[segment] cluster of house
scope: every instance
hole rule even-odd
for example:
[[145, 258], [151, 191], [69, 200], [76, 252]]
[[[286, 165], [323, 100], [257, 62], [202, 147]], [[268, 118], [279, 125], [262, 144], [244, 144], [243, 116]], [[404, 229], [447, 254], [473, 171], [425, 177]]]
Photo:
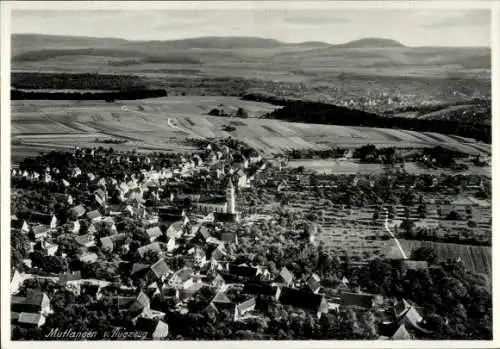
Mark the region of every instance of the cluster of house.
[[[83, 279], [80, 272], [69, 272], [50, 278], [61, 287], [72, 292], [76, 295], [86, 294], [95, 300], [105, 299], [111, 302], [120, 311], [131, 315], [132, 321], [137, 330], [145, 331], [151, 339], [162, 339], [168, 337], [168, 327], [160, 300], [171, 299], [176, 310], [187, 313], [187, 303], [204, 285], [215, 289], [215, 295], [201, 312], [216, 314], [224, 310], [234, 321], [240, 321], [250, 317], [258, 316], [259, 311], [265, 311], [274, 301], [315, 314], [318, 318], [330, 311], [345, 307], [379, 312], [384, 320], [379, 327], [380, 339], [402, 340], [412, 338], [408, 330], [430, 333], [425, 327], [425, 322], [414, 306], [403, 299], [388, 304], [382, 297], [353, 290], [349, 286], [349, 282], [344, 278], [335, 295], [328, 298], [320, 293], [321, 281], [318, 275], [313, 274], [305, 280], [296, 280], [291, 272], [284, 266], [277, 275], [271, 275], [267, 270], [257, 266], [237, 265], [230, 262], [216, 263], [215, 273], [201, 273], [213, 268], [213, 264], [207, 262], [206, 255], [202, 253], [192, 259], [194, 263], [175, 271], [170, 268], [165, 257], [150, 265], [135, 263], [130, 265], [128, 272], [131, 278], [145, 281], [146, 286], [141, 289], [123, 285], [109, 290], [110, 282], [102, 280]], [[35, 289], [28, 289], [25, 297], [12, 296], [11, 319], [20, 325], [39, 327], [45, 323], [45, 318], [51, 313], [50, 300], [46, 293]], [[47, 279], [47, 277], [22, 274], [15, 271], [11, 283], [11, 294], [16, 294], [24, 281], [29, 278]], [[230, 299], [227, 294], [230, 290], [237, 290], [243, 297], [236, 301]], [[191, 255], [196, 255], [198, 251], [190, 251]], [[199, 266], [210, 265], [206, 270]], [[218, 253], [215, 258], [221, 258]]]
[[[145, 228], [152, 244], [166, 230], [168, 241], [167, 246], [171, 251], [175, 245], [175, 238], [179, 238], [188, 221], [185, 213], [178, 209], [178, 203], [188, 197], [192, 202], [192, 211], [212, 219], [223, 221], [237, 221], [240, 215], [236, 211], [234, 184], [238, 190], [249, 186], [253, 177], [249, 174], [261, 171], [267, 166], [261, 156], [254, 152], [248, 158], [226, 146], [217, 146], [208, 144], [204, 152], [188, 156], [179, 154], [171, 168], [154, 168], [157, 160], [146, 155], [136, 155], [110, 154], [92, 149], [75, 149], [72, 155], [77, 160], [91, 157], [97, 160], [105, 157], [110, 163], [143, 164], [151, 164], [151, 170], [142, 169], [136, 174], [124, 174], [122, 179], [98, 177], [92, 173], [82, 171], [78, 166], [72, 169], [68, 178], [55, 178], [61, 173], [57, 167], [48, 167], [41, 173], [25, 170], [12, 170], [13, 177], [22, 177], [31, 181], [56, 182], [68, 188], [81, 181], [82, 176], [92, 189], [89, 193], [90, 199], [85, 205], [81, 203], [74, 205], [68, 212], [68, 221], [64, 223], [65, 232], [74, 234], [75, 241], [85, 249], [96, 245], [95, 232], [104, 230], [110, 234], [101, 238], [100, 242], [105, 249], [112, 250], [117, 241], [125, 238], [124, 234], [118, 234], [114, 220], [125, 215], [140, 220], [140, 225]], [[32, 249], [38, 249], [49, 255], [55, 255], [58, 246], [49, 238], [57, 227], [56, 215], [45, 213], [34, 213], [27, 219], [12, 218], [12, 227], [23, 233], [32, 233]], [[202, 198], [198, 195], [189, 194], [174, 195], [174, 190], [188, 184], [188, 180], [193, 177], [202, 178], [206, 181], [213, 179], [224, 180], [229, 184], [226, 190], [226, 195]], [[59, 202], [72, 206], [74, 200], [72, 196], [66, 193], [52, 193]], [[89, 253], [82, 256], [82, 261], [91, 262], [96, 259], [96, 254]], [[88, 221], [88, 225], [85, 234], [80, 234], [82, 220]], [[153, 206], [153, 210], [146, 210], [146, 204]], [[166, 200], [169, 205], [160, 206]], [[148, 250], [146, 245], [140, 252]]]
[[[71, 178], [82, 176], [87, 176], [90, 181], [95, 181], [97, 176], [93, 173], [82, 171], [78, 164], [89, 161], [97, 163], [104, 161], [109, 165], [121, 165], [129, 176], [129, 182], [137, 182], [139, 176], [144, 175], [151, 181], [155, 182], [199, 176], [203, 177], [220, 178], [231, 176], [234, 182], [240, 187], [246, 187], [250, 185], [251, 178], [248, 172], [257, 172], [250, 167], [265, 168], [262, 156], [253, 150], [246, 157], [240, 152], [230, 148], [225, 145], [219, 147], [215, 144], [208, 144], [203, 151], [189, 155], [181, 154], [173, 158], [156, 158], [150, 155], [142, 154], [130, 154], [114, 153], [110, 154], [104, 150], [75, 148], [71, 155], [73, 163], [76, 164], [62, 181], [66, 187], [71, 186]], [[31, 181], [38, 181], [48, 183], [57, 181], [61, 174], [61, 170], [56, 166], [47, 166], [44, 170], [22, 169], [11, 169], [12, 178], [24, 178]], [[121, 189], [116, 180], [111, 178], [114, 185]], [[149, 168], [149, 170], [139, 170], [139, 168]]]
[[[23, 178], [30, 181], [49, 183], [56, 181], [64, 187], [70, 187], [84, 176], [92, 189], [89, 193], [91, 198], [90, 202], [76, 203], [71, 195], [66, 193], [52, 193], [59, 202], [71, 207], [67, 213], [68, 220], [61, 225], [54, 214], [35, 212], [21, 220], [13, 214], [11, 218], [11, 229], [28, 236], [30, 241], [29, 252], [38, 251], [45, 255], [52, 256], [56, 254], [59, 248], [55, 238], [57, 230], [62, 231], [72, 237], [80, 247], [79, 261], [86, 263], [95, 263], [99, 256], [91, 249], [97, 245], [104, 251], [115, 251], [116, 246], [120, 245], [122, 254], [128, 251], [128, 245], [119, 243], [126, 239], [126, 234], [118, 232], [115, 221], [125, 216], [132, 218], [144, 229], [149, 243], [136, 249], [141, 258], [150, 251], [157, 252], [161, 255], [173, 252], [178, 246], [175, 241], [185, 234], [189, 219], [185, 211], [177, 206], [174, 194], [170, 192], [169, 205], [158, 205], [148, 212], [144, 204], [146, 199], [153, 198], [159, 203], [161, 192], [172, 182], [180, 182], [187, 177], [195, 176], [203, 169], [209, 179], [212, 171], [216, 179], [227, 178], [226, 195], [216, 204], [221, 208], [211, 209], [212, 202], [195, 201], [194, 210], [201, 212], [207, 220], [219, 220], [223, 222], [238, 222], [239, 214], [236, 210], [234, 180], [238, 189], [250, 186], [250, 181], [246, 171], [261, 170], [266, 167], [259, 154], [255, 154], [248, 159], [226, 147], [216, 151], [209, 145], [202, 156], [196, 154], [189, 157], [180, 156], [174, 168], [162, 169], [141, 170], [139, 175], [130, 174], [119, 181], [113, 178], [98, 178], [93, 173], [85, 172], [76, 166], [72, 169], [68, 178], [60, 178], [60, 170], [56, 167], [47, 167], [44, 171], [12, 170], [13, 177]], [[40, 311], [28, 311], [13, 311], [13, 320], [20, 324], [31, 324], [36, 318], [36, 325], [41, 326], [51, 309], [42, 307]], [[72, 156], [77, 159], [91, 156], [97, 159], [107, 155], [110, 162], [132, 163], [131, 156], [116, 154], [106, 155], [97, 151], [75, 149]], [[23, 301], [13, 297], [13, 302], [20, 310], [25, 305], [38, 301], [37, 290], [32, 290]], [[75, 291], [81, 290], [75, 273], [63, 281]], [[195, 248], [193, 261], [197, 265], [202, 265], [205, 261], [204, 251]], [[134, 159], [142, 163], [151, 163], [149, 156], [141, 156]], [[14, 285], [24, 280], [16, 271], [12, 281]], [[32, 267], [31, 259], [25, 259], [24, 263], [28, 269]], [[134, 266], [131, 276], [139, 272], [140, 266]], [[175, 273], [170, 283], [178, 277], [182, 279], [182, 273]], [[46, 294], [42, 295], [43, 302], [50, 304]], [[212, 243], [223, 244], [223, 242], [212, 237]], [[166, 244], [156, 240], [161, 237], [166, 237]], [[149, 269], [156, 272], [159, 264]], [[213, 255], [216, 256], [223, 249], [218, 249]], [[114, 205], [110, 203], [111, 199], [116, 199]], [[29, 279], [37, 276], [29, 273]], [[86, 228], [82, 234], [82, 225]]]
[[[217, 148], [208, 145], [202, 155], [180, 156], [174, 168], [141, 170], [139, 174], [124, 174], [122, 179], [102, 178], [74, 167], [69, 178], [57, 179], [67, 188], [83, 176], [90, 185], [89, 200], [78, 204], [68, 193], [57, 194], [57, 199], [71, 207], [67, 213], [68, 220], [61, 226], [53, 213], [33, 213], [26, 220], [12, 216], [11, 227], [30, 237], [30, 251], [40, 251], [46, 255], [56, 255], [59, 247], [53, 235], [60, 228], [80, 246], [79, 260], [84, 263], [99, 262], [95, 247], [122, 256], [128, 253], [127, 234], [118, 230], [118, 222], [127, 217], [143, 229], [148, 242], [136, 249], [142, 262], [125, 262], [124, 275], [141, 287], [124, 285], [114, 289], [107, 280], [84, 279], [79, 271], [49, 277], [36, 274], [36, 269], [30, 270], [35, 274], [25, 274], [15, 271], [11, 283], [12, 305], [12, 319], [17, 325], [41, 327], [51, 312], [49, 296], [38, 289], [27, 290], [26, 296], [21, 297], [17, 294], [25, 279], [49, 278], [76, 295], [86, 294], [95, 300], [104, 298], [112, 302], [119, 310], [130, 314], [137, 329], [146, 331], [151, 339], [162, 339], [169, 335], [161, 300], [169, 299], [179, 312], [188, 312], [187, 302], [205, 286], [215, 289], [216, 294], [202, 313], [228, 312], [235, 322], [250, 316], [256, 316], [274, 301], [313, 313], [318, 317], [342, 306], [351, 306], [371, 309], [375, 306], [377, 297], [353, 291], [346, 284], [338, 290], [338, 297], [329, 298], [320, 293], [322, 280], [314, 273], [304, 280], [298, 279], [284, 266], [275, 276], [263, 267], [234, 263], [232, 251], [238, 244], [237, 226], [243, 220], [236, 206], [236, 191], [249, 186], [254, 177], [267, 167], [261, 156], [256, 154], [246, 158], [225, 146]], [[204, 201], [196, 194], [175, 194], [169, 189], [203, 173], [207, 180], [213, 179], [225, 184], [224, 194]], [[421, 320], [413, 310], [406, 312], [398, 310], [397, 315], [387, 325], [383, 335], [393, 339], [404, 334], [406, 327], [420, 324]], [[13, 172], [13, 176], [20, 176], [30, 180], [49, 182], [60, 172], [57, 168], [47, 168], [43, 174], [27, 171]], [[155, 159], [142, 155], [133, 160], [127, 155], [113, 154], [109, 161], [154, 163]], [[75, 150], [74, 157], [102, 156], [98, 152]], [[191, 213], [186, 212], [179, 203], [188, 198], [191, 202]], [[181, 255], [185, 265], [176, 269], [171, 261]], [[158, 258], [154, 263], [145, 263], [143, 258], [151, 252]], [[227, 295], [234, 291], [241, 295], [236, 301]], [[31, 263], [28, 258], [24, 263], [30, 269]], [[149, 199], [154, 205], [146, 205]]]

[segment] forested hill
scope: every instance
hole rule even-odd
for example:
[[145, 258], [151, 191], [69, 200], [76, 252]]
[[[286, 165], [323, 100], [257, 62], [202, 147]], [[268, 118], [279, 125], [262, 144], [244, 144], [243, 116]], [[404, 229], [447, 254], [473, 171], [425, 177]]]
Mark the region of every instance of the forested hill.
[[[283, 105], [283, 108], [277, 109], [265, 115], [265, 118], [284, 120], [292, 122], [296, 122], [350, 126], [361, 126], [385, 128], [393, 128], [426, 132], [435, 132], [447, 134], [452, 134], [475, 139], [487, 143], [491, 143], [491, 126], [482, 124], [458, 122], [453, 120], [425, 119], [397, 117], [386, 117], [362, 111], [334, 105], [308, 101], [288, 100], [279, 101], [271, 98], [271, 103]], [[246, 99], [258, 98], [256, 97], [247, 95]], [[263, 97], [258, 97], [260, 101]]]

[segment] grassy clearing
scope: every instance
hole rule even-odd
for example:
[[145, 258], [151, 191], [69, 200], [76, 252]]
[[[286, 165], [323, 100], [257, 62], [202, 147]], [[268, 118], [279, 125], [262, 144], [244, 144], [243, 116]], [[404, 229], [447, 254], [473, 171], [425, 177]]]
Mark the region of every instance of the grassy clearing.
[[[466, 245], [434, 242], [410, 240], [400, 240], [400, 242], [407, 255], [410, 255], [412, 250], [422, 247], [429, 247], [433, 248], [440, 259], [454, 259], [461, 258], [462, 261], [467, 268], [475, 272], [491, 275], [492, 269], [492, 260], [491, 247]], [[400, 258], [396, 249], [392, 247], [388, 253], [388, 257]]]

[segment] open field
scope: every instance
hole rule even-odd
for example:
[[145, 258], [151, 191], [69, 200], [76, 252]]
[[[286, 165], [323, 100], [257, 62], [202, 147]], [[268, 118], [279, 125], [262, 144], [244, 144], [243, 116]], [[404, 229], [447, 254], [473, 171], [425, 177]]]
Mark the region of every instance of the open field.
[[[467, 268], [475, 272], [491, 275], [492, 269], [492, 258], [491, 247], [485, 246], [476, 246], [456, 244], [435, 242], [410, 240], [400, 240], [400, 242], [407, 255], [410, 255], [412, 250], [422, 247], [429, 247], [433, 248], [439, 258], [444, 260], [449, 259], [455, 259], [460, 258]], [[399, 252], [396, 247], [391, 247], [387, 255], [389, 257], [396, 258], [400, 258]]]
[[[169, 151], [189, 151], [193, 149], [186, 142], [187, 138], [235, 137], [268, 154], [279, 153], [285, 150], [310, 148], [323, 149], [334, 146], [355, 148], [368, 143], [378, 146], [391, 146], [408, 148], [420, 148], [442, 145], [471, 154], [490, 152], [490, 145], [478, 143], [471, 140], [443, 135], [387, 129], [294, 123], [268, 119], [258, 119], [260, 115], [276, 107], [269, 104], [242, 100], [235, 97], [223, 97], [183, 96], [110, 103], [95, 101], [13, 101], [11, 130], [13, 147], [12, 157], [16, 158], [32, 149], [33, 153], [51, 148], [67, 148], [75, 145], [84, 146], [108, 146], [104, 144], [94, 142], [95, 138], [124, 140], [128, 142], [118, 145], [112, 145], [117, 149], [126, 149]], [[208, 111], [221, 105], [226, 109], [245, 108], [251, 118], [243, 119], [211, 116], [207, 115]], [[234, 132], [223, 131], [223, 126], [230, 124], [237, 128]], [[321, 164], [324, 168], [330, 165]]]
[[[372, 163], [359, 163], [358, 161], [329, 159], [325, 160], [321, 159], [304, 159], [302, 160], [290, 160], [287, 166], [292, 168], [296, 168], [302, 166], [306, 169], [314, 170], [319, 173], [330, 174], [354, 174], [358, 173], [367, 174], [380, 174], [384, 172], [384, 167], [382, 164]], [[426, 173], [430, 174], [445, 173], [456, 173], [456, 171], [443, 169], [435, 170], [421, 167], [414, 163], [408, 162], [405, 165], [405, 170], [411, 174], [422, 174]], [[471, 174], [491, 176], [491, 167], [477, 167], [470, 164], [469, 169], [463, 172]]]

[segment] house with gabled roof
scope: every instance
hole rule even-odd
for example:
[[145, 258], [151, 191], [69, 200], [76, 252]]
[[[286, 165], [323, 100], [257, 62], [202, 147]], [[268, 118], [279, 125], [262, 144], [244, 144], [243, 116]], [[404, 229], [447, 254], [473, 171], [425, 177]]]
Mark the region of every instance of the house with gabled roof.
[[77, 283], [81, 281], [82, 280], [81, 271], [75, 271], [73, 272], [68, 272], [60, 274], [59, 273], [59, 278], [58, 283], [61, 285], [65, 285], [68, 283]]
[[281, 287], [277, 286], [273, 286], [269, 284], [263, 282], [255, 281], [246, 282], [242, 291], [242, 293], [248, 294], [256, 296], [268, 296], [274, 299], [274, 300], [278, 300], [281, 292]]
[[313, 273], [307, 280], [306, 282], [310, 290], [314, 293], [318, 293], [321, 287], [320, 281], [322, 280], [320, 278], [317, 274]]
[[35, 250], [42, 251], [45, 255], [50, 256], [54, 256], [57, 251], [59, 247], [58, 245], [54, 243], [50, 243], [45, 240], [41, 240], [36, 243], [34, 247]]
[[210, 281], [210, 286], [216, 289], [217, 290], [219, 290], [225, 286], [225, 282], [223, 277], [218, 273], [217, 273], [214, 278]]
[[140, 291], [136, 298], [135, 298], [131, 304], [128, 309], [132, 314], [141, 314], [145, 311], [147, 312], [150, 308], [150, 300], [149, 298], [144, 292]]
[[237, 245], [238, 243], [238, 236], [236, 232], [234, 231], [225, 231], [221, 233], [221, 237], [220, 240], [225, 243], [229, 244], [233, 244]]
[[99, 210], [94, 210], [87, 213], [87, 218], [92, 222], [94, 222], [100, 219], [102, 216]]
[[105, 199], [101, 198], [99, 195], [95, 194], [94, 193], [94, 198], [95, 202], [100, 206], [98, 207], [105, 208], [107, 205]]
[[163, 252], [161, 246], [159, 242], [154, 242], [147, 245], [142, 246], [137, 249], [137, 251], [141, 258], [148, 252], [155, 252], [161, 255], [163, 254]]
[[35, 240], [38, 241], [47, 238], [50, 234], [50, 227], [46, 225], [37, 224], [37, 225], [32, 226], [32, 232]]
[[11, 297], [11, 307], [12, 311], [20, 313], [22, 312], [33, 313], [48, 314], [51, 312], [50, 299], [45, 292], [38, 289], [28, 289], [25, 297]]
[[204, 312], [208, 313], [217, 314], [224, 311], [225, 312], [229, 313], [229, 315], [233, 321], [237, 321], [238, 319], [238, 314], [237, 305], [235, 304], [230, 301], [228, 302], [219, 302], [217, 303], [211, 302], [204, 311]]
[[94, 223], [90, 223], [87, 229], [87, 233], [90, 234], [95, 234], [97, 233], [97, 229], [95, 224]]
[[124, 209], [123, 211], [129, 215], [130, 217], [134, 217], [135, 214], [136, 216], [136, 209], [130, 205], [127, 205]]
[[146, 317], [141, 317], [136, 320], [135, 326], [135, 330], [138, 331], [147, 333], [147, 339], [158, 340], [167, 339], [169, 332], [169, 328], [167, 324], [161, 320], [145, 318]]
[[186, 267], [179, 270], [172, 275], [168, 282], [170, 286], [179, 289], [186, 289], [192, 286], [193, 284], [193, 270], [190, 268], [186, 268]]
[[410, 304], [404, 299], [403, 299], [395, 303], [394, 308], [394, 315], [397, 320], [398, 324], [403, 324], [409, 329], [413, 329], [421, 332], [428, 333], [431, 332], [421, 326], [425, 324], [425, 322], [422, 316], [418, 312], [415, 307]]
[[240, 169], [236, 171], [234, 175], [236, 185], [239, 189], [246, 188], [250, 187], [250, 180], [247, 175], [243, 169]]
[[10, 286], [10, 291], [11, 295], [14, 294], [15, 294], [19, 291], [20, 287], [23, 283], [25, 279], [17, 269], [15, 269], [13, 275], [11, 279]]
[[168, 225], [174, 222], [181, 221], [185, 222], [186, 218], [186, 213], [183, 209], [170, 206], [166, 206], [158, 208], [158, 213], [159, 221], [167, 225]]
[[280, 271], [279, 276], [278, 274], [277, 282], [285, 286], [290, 286], [293, 281], [293, 274], [285, 267], [283, 267]]
[[409, 270], [424, 270], [428, 269], [429, 265], [430, 264], [426, 261], [406, 260], [396, 260], [392, 262], [398, 265], [400, 269], [403, 273]]
[[377, 339], [382, 340], [409, 340], [413, 339], [409, 332], [407, 330], [405, 325], [404, 324], [400, 324], [400, 325], [395, 327], [395, 331], [387, 336], [381, 336]]
[[81, 246], [88, 248], [94, 246], [95, 246], [95, 238], [94, 234], [90, 233], [89, 233], [81, 235], [75, 236], [74, 235], [74, 240]]
[[26, 234], [29, 233], [30, 229], [29, 225], [26, 220], [17, 220], [17, 219], [11, 221], [11, 228], [17, 229], [22, 233]]
[[193, 284], [186, 288], [180, 288], [179, 291], [180, 300], [185, 301], [192, 297], [197, 293], [198, 293], [203, 286], [204, 285], [200, 282], [193, 282]]
[[113, 251], [115, 247], [115, 244], [120, 241], [124, 241], [127, 237], [125, 233], [117, 233], [119, 234], [114, 234], [107, 236], [101, 238], [100, 241], [101, 245], [101, 249], [105, 251]]
[[98, 197], [99, 197], [99, 199], [103, 202], [105, 202], [107, 198], [107, 195], [105, 191], [101, 189], [96, 189], [98, 190], [94, 191], [94, 195]]
[[224, 242], [223, 242], [218, 239], [211, 236], [206, 239], [207, 244], [212, 245], [217, 247], [218, 246], [224, 245]]
[[231, 301], [224, 292], [218, 292], [214, 297], [211, 302], [215, 304], [223, 304], [232, 303]]
[[159, 280], [162, 281], [166, 280], [169, 275], [173, 273], [169, 266], [168, 266], [163, 258], [161, 258], [151, 266], [149, 270], [147, 275], [147, 279], [150, 281], [155, 281]]
[[229, 264], [228, 267], [228, 274], [238, 277], [243, 279], [252, 280], [258, 279], [259, 273], [260, 275], [260, 270], [257, 268], [245, 265], [241, 265]]
[[104, 251], [113, 251], [114, 247], [114, 243], [112, 238], [110, 237], [112, 236], [107, 236], [100, 238], [101, 249]]
[[255, 164], [259, 162], [263, 159], [261, 155], [256, 152], [255, 152], [251, 154], [248, 159], [251, 164]]
[[169, 237], [166, 245], [167, 251], [168, 252], [172, 252], [177, 249], [178, 245], [176, 243], [176, 239], [172, 237]]
[[96, 183], [96, 185], [101, 187], [102, 188], [106, 188], [106, 182], [105, 178], [100, 178]]
[[68, 212], [68, 216], [78, 218], [84, 215], [86, 211], [84, 206], [80, 204], [71, 208]]
[[33, 313], [21, 312], [17, 317], [17, 323], [22, 326], [29, 327], [40, 327], [45, 323], [46, 319], [44, 315], [37, 313]]
[[205, 310], [209, 312], [218, 313], [223, 310], [226, 310], [230, 312], [234, 322], [236, 320], [237, 314], [237, 310], [236, 306], [227, 296], [224, 292], [218, 292], [211, 301]]
[[165, 298], [169, 298], [174, 300], [177, 301], [180, 299], [180, 293], [178, 288], [171, 287], [168, 283], [166, 283], [161, 285], [160, 293], [161, 297]]
[[375, 299], [376, 295], [367, 293], [343, 292], [341, 294], [341, 306], [350, 306], [359, 308], [370, 309], [374, 307], [375, 303]]
[[96, 253], [86, 252], [80, 256], [79, 259], [81, 262], [88, 263], [93, 263], [97, 261], [98, 257]]
[[203, 240], [202, 241], [206, 242], [208, 238], [210, 238], [211, 237], [210, 230], [206, 225], [201, 225], [198, 230], [197, 229], [196, 236]]
[[328, 313], [328, 303], [325, 297], [321, 295], [310, 292], [294, 289], [287, 287], [283, 287], [278, 301], [282, 304], [288, 305], [302, 309], [310, 311], [316, 314], [317, 317], [320, 318], [322, 314]]
[[149, 228], [154, 226], [158, 224], [158, 217], [156, 216], [151, 216], [153, 217], [144, 218], [140, 220], [140, 222], [141, 226], [145, 228]]
[[100, 293], [101, 287], [97, 285], [91, 283], [83, 282], [80, 286], [80, 294], [90, 296], [92, 299], [97, 300], [101, 298], [102, 296], [101, 291]]
[[237, 311], [236, 316], [236, 320], [240, 319], [243, 315], [255, 309], [256, 303], [256, 299], [253, 297], [247, 300], [240, 303], [236, 305], [236, 309]]
[[155, 226], [154, 227], [148, 228], [145, 232], [150, 242], [153, 242], [161, 236], [164, 234], [162, 232], [160, 228], [161, 227]]
[[413, 306], [409, 304], [406, 300], [402, 299], [394, 303], [393, 314], [395, 319], [392, 321], [382, 323], [379, 329], [381, 335], [378, 339], [385, 340], [403, 340], [412, 339], [412, 336], [408, 333], [408, 329], [425, 333], [430, 333], [431, 331], [422, 327], [424, 323], [423, 319]]
[[137, 279], [142, 278], [149, 272], [150, 265], [142, 263], [133, 263], [131, 268], [130, 270], [130, 274], [131, 278]]
[[183, 231], [184, 223], [183, 221], [176, 221], [178, 222], [174, 222], [168, 226], [166, 233], [167, 237], [178, 239], [183, 235]]
[[63, 203], [63, 202], [69, 205], [72, 205], [73, 203], [73, 198], [70, 194], [62, 193], [54, 193], [53, 195], [59, 203]]
[[71, 221], [67, 222], [66, 227], [67, 231], [71, 233], [78, 233], [80, 230], [81, 226], [79, 221], [77, 220], [73, 221]]
[[201, 268], [206, 265], [207, 261], [206, 256], [206, 254], [204, 250], [198, 247], [196, 247], [194, 252], [193, 259], [193, 263], [195, 267]]
[[47, 214], [38, 212], [35, 212], [30, 215], [30, 219], [29, 220], [33, 223], [39, 224], [47, 226], [51, 229], [55, 229], [57, 225], [57, 219], [55, 215], [51, 214]]

